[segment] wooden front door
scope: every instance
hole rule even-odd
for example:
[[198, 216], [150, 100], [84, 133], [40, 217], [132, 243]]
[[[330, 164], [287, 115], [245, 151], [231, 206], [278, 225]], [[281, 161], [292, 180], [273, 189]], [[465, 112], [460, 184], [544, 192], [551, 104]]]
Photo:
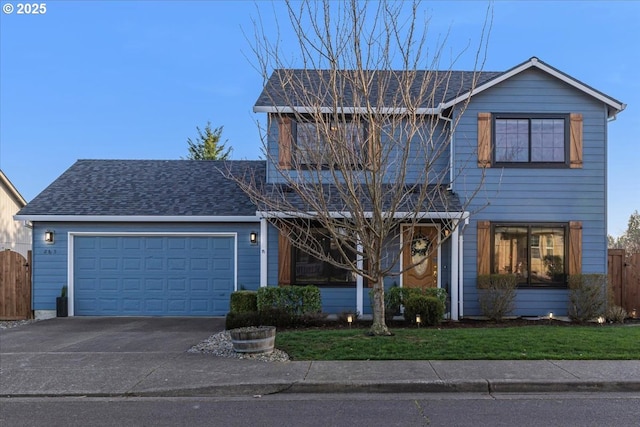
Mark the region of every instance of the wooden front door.
[[433, 288], [437, 287], [438, 245], [438, 229], [433, 226], [417, 226], [413, 227], [406, 227], [403, 231], [403, 248], [402, 265], [404, 270], [412, 265], [415, 266], [404, 272], [402, 278], [402, 286], [412, 288]]

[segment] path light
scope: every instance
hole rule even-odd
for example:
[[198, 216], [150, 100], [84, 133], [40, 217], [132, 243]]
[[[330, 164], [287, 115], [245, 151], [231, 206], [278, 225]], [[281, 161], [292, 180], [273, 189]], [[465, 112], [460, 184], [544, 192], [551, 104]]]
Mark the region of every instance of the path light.
[[350, 314], [348, 315], [347, 316], [347, 321], [349, 325], [350, 329], [351, 328], [353, 320], [353, 316]]
[[416, 316], [416, 322], [418, 326], [419, 328], [421, 324], [421, 316], [422, 315], [418, 314]]
[[551, 312], [549, 312], [548, 316], [549, 320], [553, 320], [553, 313]]
[[603, 316], [599, 316], [597, 319], [597, 321], [601, 326], [604, 322], [605, 324], [605, 318]]
[[638, 318], [637, 317], [637, 311], [634, 307], [634, 309], [632, 309], [631, 313], [631, 317], [634, 319]]

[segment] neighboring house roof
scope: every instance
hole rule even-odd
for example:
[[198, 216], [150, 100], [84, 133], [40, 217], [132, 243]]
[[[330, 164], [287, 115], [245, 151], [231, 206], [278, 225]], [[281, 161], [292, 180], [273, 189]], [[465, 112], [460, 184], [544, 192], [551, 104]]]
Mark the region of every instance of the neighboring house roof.
[[[421, 186], [408, 186], [400, 203], [394, 210], [397, 214], [402, 215], [413, 212], [421, 212], [421, 217], [459, 217], [463, 208], [457, 195], [448, 190], [444, 186], [430, 185], [426, 189], [426, 195], [420, 199]], [[266, 211], [261, 213], [267, 216], [296, 216], [296, 212], [314, 212], [313, 208], [302, 198], [299, 191], [290, 190], [287, 185], [279, 184], [270, 184], [265, 187], [267, 193], [282, 195], [285, 200], [282, 207], [285, 212], [278, 212]], [[331, 184], [323, 184], [322, 191], [327, 211], [337, 216], [349, 216], [344, 201], [335, 185]], [[359, 194], [360, 203], [365, 213], [374, 211], [365, 184], [354, 190]], [[382, 189], [382, 193], [387, 194], [396, 188], [390, 184]], [[383, 202], [383, 210], [388, 211], [391, 204]], [[318, 190], [312, 188], [311, 194], [318, 194]], [[291, 208], [292, 212], [286, 212], [286, 205]], [[415, 208], [421, 204], [422, 208]]]
[[253, 174], [258, 182], [265, 182], [265, 161], [201, 161], [179, 160], [79, 160], [16, 215], [22, 219], [46, 221], [85, 221], [89, 220], [134, 221], [197, 221], [224, 220], [231, 221], [240, 217], [256, 217], [256, 208], [235, 182], [225, 176], [222, 172], [229, 170], [235, 175]]
[[[399, 110], [405, 107], [398, 102], [400, 76], [409, 73], [415, 73], [410, 93], [416, 97], [420, 92], [423, 82], [427, 81], [430, 89], [435, 89], [433, 96], [427, 97], [421, 105], [418, 114], [437, 114], [526, 70], [536, 68], [568, 84], [605, 103], [608, 107], [609, 118], [625, 109], [626, 105], [589, 86], [534, 57], [504, 72], [474, 71], [422, 70], [416, 72], [383, 70], [366, 72], [371, 80], [372, 91], [368, 100], [374, 108], [393, 108]], [[310, 107], [296, 91], [296, 87], [312, 88], [315, 94], [326, 94], [323, 109], [330, 113], [333, 100], [325, 83], [332, 77], [332, 70], [275, 69], [254, 106], [254, 112], [277, 112], [281, 113], [313, 111]], [[342, 105], [341, 110], [346, 113], [362, 111], [363, 106], [353, 94], [354, 90], [347, 80], [338, 84], [343, 86], [341, 104], [346, 100], [353, 99], [353, 105]], [[386, 90], [381, 96], [376, 90], [381, 84]], [[354, 73], [348, 70], [341, 73]]]
[[7, 194], [15, 200], [19, 207], [24, 207], [27, 203], [23, 196], [19, 192], [17, 189], [3, 172], [0, 169], [0, 183], [2, 183], [2, 187], [6, 189]]

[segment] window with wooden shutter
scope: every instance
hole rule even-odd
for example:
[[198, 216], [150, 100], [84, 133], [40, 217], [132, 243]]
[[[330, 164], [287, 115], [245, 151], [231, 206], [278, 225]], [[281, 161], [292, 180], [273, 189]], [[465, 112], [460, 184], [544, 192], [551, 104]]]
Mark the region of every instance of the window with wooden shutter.
[[583, 121], [582, 114], [576, 113], [572, 113], [570, 116], [570, 168], [583, 168]]
[[279, 235], [278, 250], [278, 286], [287, 286], [291, 284], [291, 244], [288, 238], [281, 231]]
[[490, 250], [491, 246], [490, 223], [489, 221], [478, 221], [477, 226], [477, 275], [485, 275], [490, 274], [491, 252]]
[[491, 113], [480, 112], [478, 115], [478, 167], [491, 167], [491, 141], [492, 137], [491, 126], [491, 122], [492, 118]]
[[508, 222], [499, 223], [478, 222], [478, 275], [487, 271], [493, 274], [515, 275], [519, 287], [543, 288], [547, 287], [567, 287], [567, 274], [580, 269], [581, 249], [581, 226], [579, 222], [563, 223], [522, 223]]
[[569, 258], [568, 275], [582, 274], [582, 222], [578, 221], [571, 221], [569, 224]]
[[279, 153], [279, 167], [282, 169], [291, 169], [291, 154], [293, 141], [292, 124], [291, 118], [287, 117], [280, 117], [278, 120], [278, 131]]

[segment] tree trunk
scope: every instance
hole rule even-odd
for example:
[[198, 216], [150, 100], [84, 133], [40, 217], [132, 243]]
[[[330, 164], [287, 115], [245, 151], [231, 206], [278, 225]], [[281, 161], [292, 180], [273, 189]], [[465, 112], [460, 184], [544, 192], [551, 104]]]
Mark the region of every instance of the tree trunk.
[[373, 285], [373, 322], [370, 331], [370, 335], [383, 336], [389, 336], [391, 333], [386, 325], [385, 316], [384, 291], [384, 282], [379, 278]]

